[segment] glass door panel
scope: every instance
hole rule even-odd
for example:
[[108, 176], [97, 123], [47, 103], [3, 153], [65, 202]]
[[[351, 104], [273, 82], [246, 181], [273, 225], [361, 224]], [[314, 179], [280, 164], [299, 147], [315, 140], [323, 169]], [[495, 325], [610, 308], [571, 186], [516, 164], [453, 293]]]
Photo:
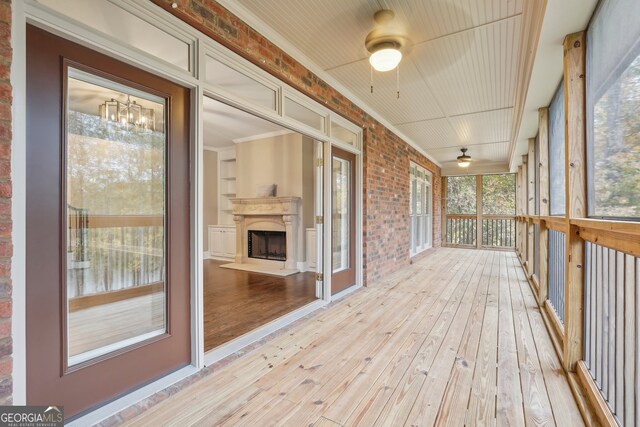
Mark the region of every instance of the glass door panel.
[[355, 155], [332, 146], [331, 169], [331, 199], [332, 225], [331, 234], [332, 238], [331, 245], [332, 253], [331, 260], [332, 264], [331, 269], [332, 273], [331, 286], [332, 295], [355, 284], [355, 192]]
[[165, 158], [166, 136], [164, 126], [165, 100], [70, 67], [68, 75], [66, 170], [67, 270], [67, 340], [68, 362], [70, 366], [164, 333], [166, 328], [165, 263]]
[[344, 159], [334, 157], [332, 167], [332, 178], [334, 186], [332, 194], [332, 199], [333, 236], [332, 243], [333, 265], [333, 272], [337, 272], [349, 268], [350, 262], [349, 252], [351, 231], [350, 226], [351, 211], [350, 207], [351, 193], [351, 166], [350, 162]]

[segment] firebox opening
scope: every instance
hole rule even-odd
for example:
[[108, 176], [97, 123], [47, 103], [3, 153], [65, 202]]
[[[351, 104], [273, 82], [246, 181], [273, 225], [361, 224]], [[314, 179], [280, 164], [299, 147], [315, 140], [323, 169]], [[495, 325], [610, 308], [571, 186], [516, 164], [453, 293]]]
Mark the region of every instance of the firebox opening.
[[248, 257], [269, 260], [282, 261], [286, 261], [286, 233], [281, 231], [272, 231], [250, 230], [248, 232]]

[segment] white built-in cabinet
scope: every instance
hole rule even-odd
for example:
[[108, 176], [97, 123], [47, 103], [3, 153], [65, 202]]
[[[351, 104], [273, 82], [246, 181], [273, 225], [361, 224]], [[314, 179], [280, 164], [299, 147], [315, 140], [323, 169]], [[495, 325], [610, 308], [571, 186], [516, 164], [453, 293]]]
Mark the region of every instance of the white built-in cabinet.
[[236, 253], [236, 230], [235, 226], [223, 225], [209, 225], [208, 230], [209, 254], [211, 258], [229, 260], [234, 260]]
[[236, 161], [236, 154], [235, 147], [225, 150], [218, 151], [218, 192], [219, 196], [218, 211], [218, 224], [223, 225], [234, 225], [233, 219], [232, 207], [230, 199], [236, 197], [236, 182], [237, 178]]

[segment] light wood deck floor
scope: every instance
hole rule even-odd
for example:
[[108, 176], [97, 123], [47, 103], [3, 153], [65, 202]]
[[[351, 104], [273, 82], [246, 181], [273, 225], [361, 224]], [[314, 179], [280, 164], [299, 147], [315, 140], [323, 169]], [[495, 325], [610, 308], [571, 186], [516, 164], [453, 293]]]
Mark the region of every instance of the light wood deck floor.
[[544, 425], [579, 426], [583, 423], [524, 274], [514, 253], [445, 248], [367, 288], [361, 290], [332, 305], [260, 348], [193, 384], [133, 419], [131, 425], [325, 426], [504, 425]]

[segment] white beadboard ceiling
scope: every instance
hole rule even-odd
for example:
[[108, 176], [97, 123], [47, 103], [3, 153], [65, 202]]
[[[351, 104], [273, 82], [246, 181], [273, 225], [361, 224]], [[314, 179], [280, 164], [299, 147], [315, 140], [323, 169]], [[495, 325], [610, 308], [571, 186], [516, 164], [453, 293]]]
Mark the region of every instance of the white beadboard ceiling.
[[[523, 0], [319, 0], [311, 1], [289, 0], [221, 0], [223, 4], [239, 15], [250, 17], [249, 24], [259, 22], [261, 27], [285, 40], [404, 135], [447, 168], [447, 164], [460, 154], [460, 148], [467, 147], [471, 156], [475, 159], [474, 170], [486, 165], [508, 171], [509, 137], [512, 133], [515, 94], [521, 41]], [[370, 92], [370, 68], [364, 42], [366, 36], [373, 26], [373, 13], [382, 8], [392, 9], [411, 40], [410, 47], [400, 65], [400, 99], [396, 98], [396, 71], [383, 73], [373, 71], [374, 93]]]

